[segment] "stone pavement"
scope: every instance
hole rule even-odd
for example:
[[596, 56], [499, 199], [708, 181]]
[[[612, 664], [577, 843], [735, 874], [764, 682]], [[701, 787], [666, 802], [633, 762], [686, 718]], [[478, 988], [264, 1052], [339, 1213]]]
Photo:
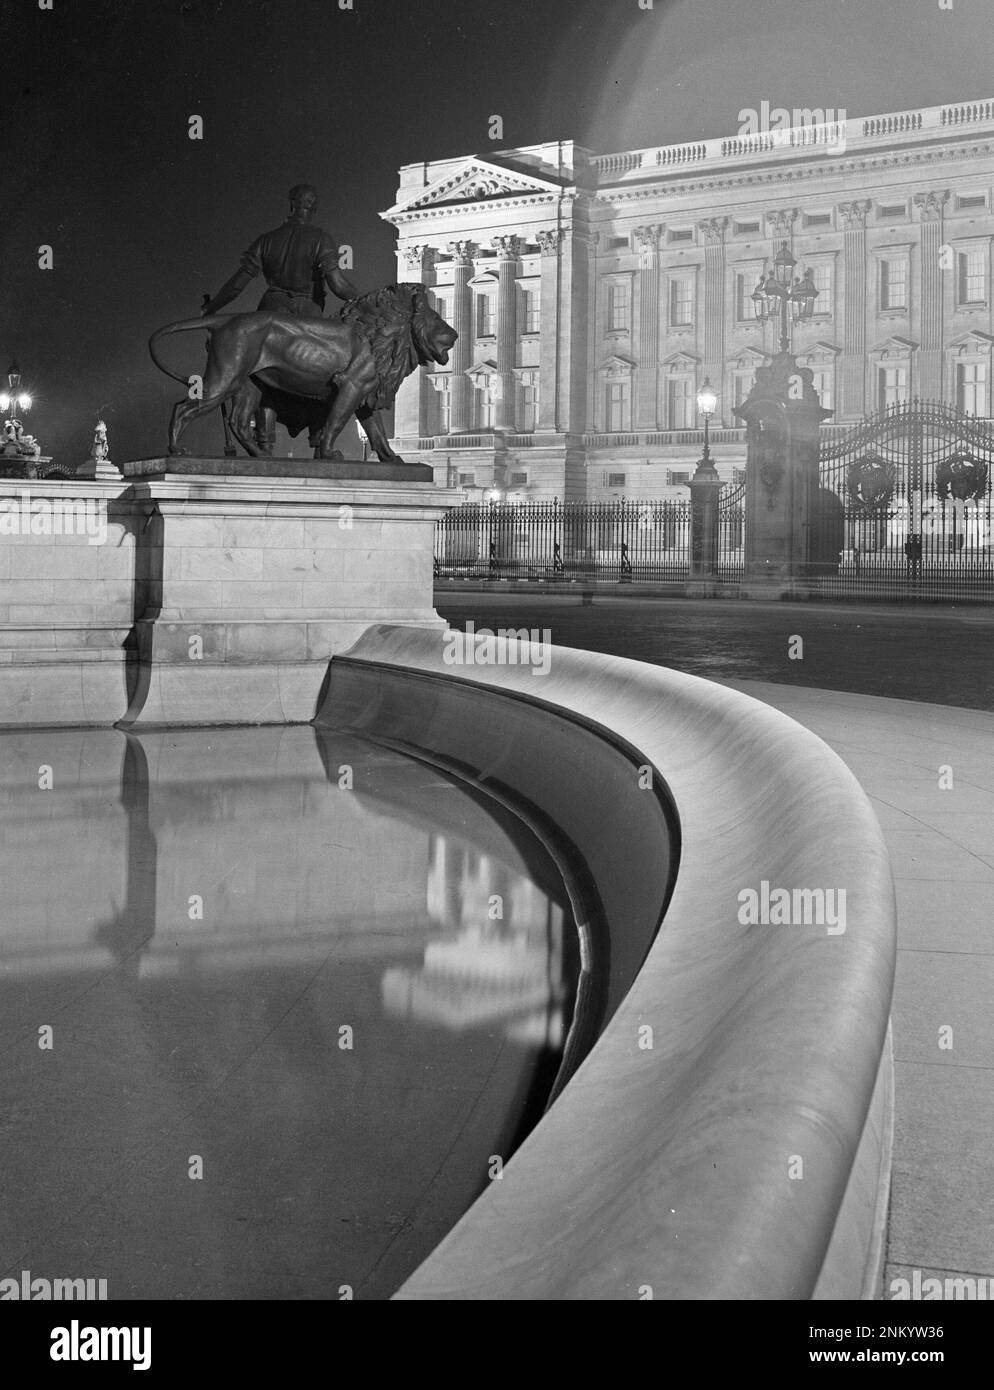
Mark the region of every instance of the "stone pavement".
[[963, 1276], [994, 1277], [994, 821], [994, 715], [976, 710], [764, 682], [737, 680], [724, 682], [785, 712], [823, 738], [846, 762], [869, 796], [887, 839], [896, 884], [898, 909], [898, 958], [893, 1013], [896, 1086], [893, 1171], [884, 1298], [893, 1279]]

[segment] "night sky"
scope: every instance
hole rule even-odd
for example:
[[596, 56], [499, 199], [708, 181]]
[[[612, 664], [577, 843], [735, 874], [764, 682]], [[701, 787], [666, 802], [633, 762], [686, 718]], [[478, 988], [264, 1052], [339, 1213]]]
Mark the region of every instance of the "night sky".
[[[343, 11], [338, 0], [53, 0], [50, 12], [33, 0], [4, 0], [3, 179], [0, 226], [0, 372], [15, 355], [36, 401], [25, 425], [60, 462], [85, 458], [98, 414], [107, 419], [114, 460], [162, 453], [169, 408], [180, 388], [156, 372], [145, 350], [149, 332], [168, 321], [198, 314], [202, 292], [216, 292], [251, 239], [285, 217], [285, 192], [293, 182], [313, 181], [322, 195], [317, 221], [356, 249], [353, 279], [365, 291], [395, 278], [394, 232], [377, 214], [395, 201], [398, 167], [404, 163], [572, 137], [600, 152], [733, 133], [741, 109], [767, 101], [789, 107], [843, 107], [852, 116], [994, 95], [990, 0], [865, 0], [655, 0], [651, 12], [630, 0], [364, 0]], [[203, 340], [192, 334], [169, 344], [180, 371], [201, 369]], [[217, 419], [191, 429], [188, 443], [221, 452]], [[265, 287], [260, 279], [233, 308], [254, 308]], [[503, 117], [504, 140], [494, 145], [486, 136], [492, 114]], [[53, 245], [55, 269], [39, 271], [37, 246]], [[204, 140], [187, 138], [192, 113], [204, 117]]]

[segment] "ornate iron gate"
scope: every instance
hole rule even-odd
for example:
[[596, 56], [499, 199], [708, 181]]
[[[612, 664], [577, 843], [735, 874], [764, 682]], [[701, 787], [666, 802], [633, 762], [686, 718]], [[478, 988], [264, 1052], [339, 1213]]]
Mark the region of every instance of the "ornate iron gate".
[[992, 472], [994, 444], [991, 422], [966, 415], [941, 403], [916, 401], [887, 408], [821, 448], [820, 487], [841, 500], [844, 526], [838, 572], [821, 581], [827, 592], [861, 592], [921, 599], [994, 598], [994, 559], [992, 555]]

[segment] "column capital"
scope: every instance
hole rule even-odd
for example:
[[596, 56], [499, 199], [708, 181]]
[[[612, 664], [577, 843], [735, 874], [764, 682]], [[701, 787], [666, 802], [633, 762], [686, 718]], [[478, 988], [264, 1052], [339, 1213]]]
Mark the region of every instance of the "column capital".
[[914, 203], [918, 207], [921, 221], [939, 221], [944, 215], [944, 206], [950, 195], [949, 189], [944, 189], [918, 193], [914, 194]]
[[867, 216], [871, 205], [871, 200], [857, 200], [846, 202], [839, 205], [838, 209], [846, 229], [860, 229], [865, 228]]
[[565, 234], [562, 228], [554, 228], [537, 231], [536, 238], [542, 255], [552, 255], [556, 254]]
[[787, 208], [766, 212], [766, 218], [771, 236], [781, 240], [787, 239], [792, 235], [793, 227], [800, 211], [796, 208]]
[[657, 224], [649, 224], [635, 228], [633, 234], [640, 267], [649, 268], [654, 264], [658, 248], [659, 237], [662, 227]]
[[708, 218], [697, 223], [701, 235], [701, 239], [705, 244], [716, 245], [723, 243], [725, 235], [729, 222], [728, 216]]
[[475, 244], [471, 241], [455, 241], [447, 244], [446, 251], [452, 256], [455, 263], [465, 265], [472, 261], [476, 248]]
[[434, 249], [425, 244], [411, 244], [399, 248], [399, 252], [408, 270], [421, 272], [425, 267], [425, 260], [434, 255]]
[[513, 234], [496, 236], [492, 238], [492, 245], [500, 260], [513, 261], [517, 259], [522, 238]]

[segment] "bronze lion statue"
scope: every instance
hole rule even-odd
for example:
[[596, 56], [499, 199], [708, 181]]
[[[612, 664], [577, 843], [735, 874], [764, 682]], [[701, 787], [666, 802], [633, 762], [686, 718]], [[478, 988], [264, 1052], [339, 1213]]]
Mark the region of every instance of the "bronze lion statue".
[[156, 346], [162, 336], [205, 328], [210, 336], [201, 398], [186, 397], [175, 405], [169, 427], [169, 453], [184, 454], [180, 439], [192, 421], [222, 407], [233, 435], [250, 456], [271, 455], [277, 419], [295, 435], [307, 427], [317, 459], [340, 458], [333, 445], [349, 417], [355, 413], [380, 461], [404, 462], [390, 449], [382, 412], [392, 404], [401, 383], [418, 365], [445, 364], [458, 335], [431, 307], [424, 284], [402, 282], [350, 301], [336, 318], [310, 319], [268, 311], [202, 317], [169, 324], [151, 336], [148, 350], [159, 369], [185, 385], [191, 380], [172, 371], [157, 357]]

